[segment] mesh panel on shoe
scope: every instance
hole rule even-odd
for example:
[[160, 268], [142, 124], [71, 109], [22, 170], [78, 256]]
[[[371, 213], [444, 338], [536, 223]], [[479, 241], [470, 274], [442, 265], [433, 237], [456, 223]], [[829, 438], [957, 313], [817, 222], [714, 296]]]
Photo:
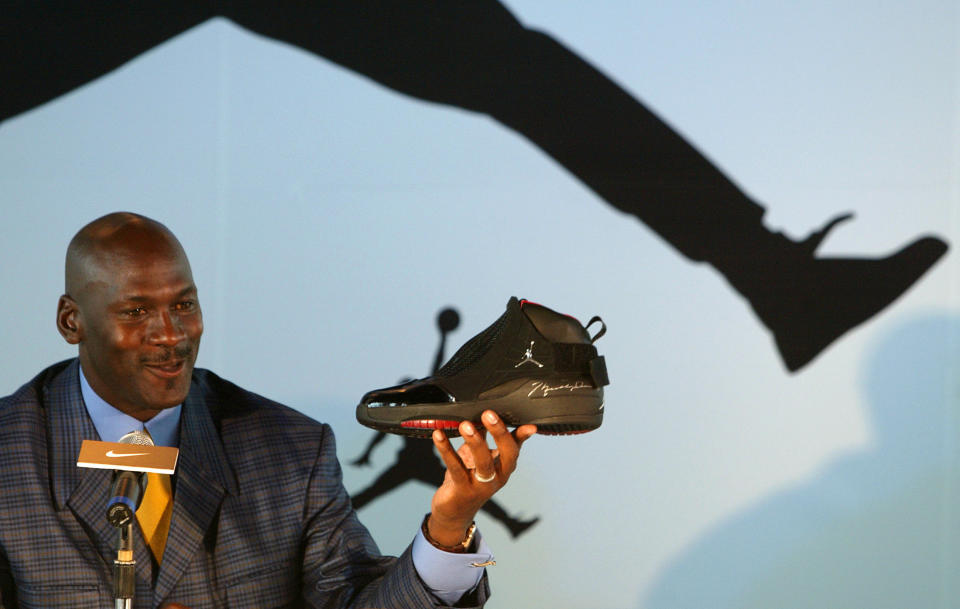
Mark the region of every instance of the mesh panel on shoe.
[[510, 311], [508, 310], [490, 326], [466, 343], [436, 372], [436, 376], [449, 377], [456, 375], [472, 365], [486, 354], [501, 335]]

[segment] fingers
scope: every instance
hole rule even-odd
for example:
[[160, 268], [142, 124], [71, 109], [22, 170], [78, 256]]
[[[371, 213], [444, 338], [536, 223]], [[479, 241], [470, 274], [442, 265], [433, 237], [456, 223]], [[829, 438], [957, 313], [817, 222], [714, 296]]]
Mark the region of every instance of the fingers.
[[[495, 463], [495, 456], [487, 446], [485, 434], [469, 421], [462, 422], [459, 429], [474, 469], [473, 475], [479, 482], [484, 480], [491, 481], [498, 473]], [[464, 462], [469, 461], [465, 457]]]
[[469, 483], [469, 476], [467, 473], [467, 468], [445, 434], [439, 430], [435, 430], [432, 435], [432, 439], [437, 450], [447, 469], [448, 475], [452, 478], [455, 483], [460, 485]]
[[515, 471], [522, 443], [536, 433], [536, 425], [523, 425], [511, 433], [504, 421], [494, 411], [488, 410], [483, 413], [481, 420], [485, 429], [492, 437], [497, 447], [492, 451], [488, 449], [483, 432], [477, 433], [473, 426], [461, 425], [461, 434], [465, 431], [472, 435], [464, 435], [465, 446], [469, 448], [469, 455], [473, 460], [477, 478], [486, 480], [495, 474], [500, 477], [500, 485], [504, 484], [511, 474]]
[[[501, 418], [494, 411], [488, 410], [481, 415], [482, 428], [469, 421], [462, 422], [458, 428], [464, 443], [459, 450], [454, 449], [450, 441], [443, 432], [438, 430], [433, 432], [433, 441], [454, 481], [461, 484], [478, 482], [485, 484], [484, 480], [499, 478], [497, 486], [502, 486], [515, 470], [521, 445], [537, 432], [536, 425], [523, 425], [511, 432]], [[492, 450], [487, 446], [486, 435], [489, 431], [497, 447]]]
[[[456, 451], [443, 431], [435, 430], [432, 437], [435, 446], [447, 469], [444, 481], [434, 494], [431, 504], [431, 535], [437, 534], [460, 539], [466, 527], [474, 518], [477, 512], [507, 481], [516, 468], [517, 460], [521, 444], [536, 433], [536, 425], [521, 425], [512, 434], [500, 417], [489, 409], [481, 415], [482, 426], [468, 421], [461, 422], [458, 430], [465, 443]], [[493, 437], [497, 447], [492, 450], [487, 446], [487, 433]]]
[[514, 430], [513, 434], [518, 446], [537, 433], [537, 429], [536, 425], [529, 424], [523, 425]]
[[530, 437], [536, 433], [536, 425], [521, 425], [512, 434], [497, 413], [488, 410], [483, 413], [482, 419], [485, 426], [492, 436], [497, 446], [496, 452], [498, 456], [500, 472], [505, 478], [512, 474], [516, 467], [521, 445]]

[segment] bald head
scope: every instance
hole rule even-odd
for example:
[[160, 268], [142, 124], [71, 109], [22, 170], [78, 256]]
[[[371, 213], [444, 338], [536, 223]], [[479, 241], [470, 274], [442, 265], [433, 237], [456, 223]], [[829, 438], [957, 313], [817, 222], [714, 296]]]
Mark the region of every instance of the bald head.
[[80, 363], [84, 376], [97, 394], [113, 406], [141, 420], [147, 420], [163, 409], [182, 403], [187, 394], [203, 328], [201, 312], [188, 260], [182, 246], [170, 230], [157, 221], [133, 213], [117, 212], [94, 220], [79, 231], [68, 245], [65, 266], [65, 293], [58, 302], [57, 327], [67, 342], [78, 345]]
[[180, 243], [169, 229], [161, 223], [141, 215], [128, 212], [116, 212], [100, 217], [81, 228], [68, 245], [65, 264], [65, 293], [75, 298], [81, 298], [83, 293], [91, 284], [104, 281], [117, 267], [134, 259], [158, 255], [179, 258], [189, 266], [185, 253]]

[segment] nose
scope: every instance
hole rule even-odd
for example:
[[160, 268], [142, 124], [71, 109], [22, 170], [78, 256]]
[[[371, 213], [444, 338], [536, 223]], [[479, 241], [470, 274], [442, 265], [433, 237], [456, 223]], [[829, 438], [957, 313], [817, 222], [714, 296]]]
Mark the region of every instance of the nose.
[[186, 334], [181, 320], [175, 315], [171, 315], [169, 311], [161, 311], [154, 319], [149, 330], [148, 339], [151, 344], [158, 345], [174, 346], [185, 340]]

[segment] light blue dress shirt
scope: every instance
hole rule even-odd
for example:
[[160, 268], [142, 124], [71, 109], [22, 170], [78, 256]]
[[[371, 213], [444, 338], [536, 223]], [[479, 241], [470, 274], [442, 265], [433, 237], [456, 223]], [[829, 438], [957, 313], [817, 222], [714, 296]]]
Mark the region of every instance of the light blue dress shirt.
[[[487, 563], [493, 560], [492, 554], [478, 531], [475, 537], [477, 541], [477, 553], [461, 554], [444, 552], [432, 546], [419, 530], [413, 542], [412, 555], [414, 567], [428, 589], [444, 603], [450, 605], [455, 603], [467, 592], [476, 587], [482, 577], [483, 569], [472, 565]], [[182, 405], [163, 410], [145, 423], [113, 407], [100, 397], [90, 386], [81, 369], [79, 374], [82, 396], [88, 413], [102, 441], [116, 442], [128, 432], [147, 429], [156, 445], [179, 447], [179, 425]]]

